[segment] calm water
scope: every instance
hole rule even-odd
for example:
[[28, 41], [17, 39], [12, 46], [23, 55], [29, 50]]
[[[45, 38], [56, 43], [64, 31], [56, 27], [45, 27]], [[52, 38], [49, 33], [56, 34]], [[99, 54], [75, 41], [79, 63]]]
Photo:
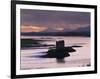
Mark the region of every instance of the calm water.
[[20, 38], [29, 38], [36, 39], [47, 40], [45, 41], [40, 42], [43, 44], [54, 44], [55, 46], [56, 42], [56, 41], [60, 40], [64, 40], [65, 42], [65, 46], [71, 46], [75, 45], [84, 46], [82, 47], [74, 47], [75, 50], [76, 48], [76, 52], [71, 53], [70, 56], [71, 57], [65, 57], [65, 63], [58, 63], [56, 62], [56, 58], [37, 58], [33, 56], [41, 55], [45, 54], [40, 52], [44, 52], [48, 51], [48, 47], [37, 47], [39, 48], [32, 47], [34, 48], [21, 49], [21, 69], [36, 69], [51, 68], [66, 67], [84, 67], [88, 65], [86, 64], [90, 64], [90, 38], [88, 37], [61, 37], [53, 36], [55, 37], [49, 36], [37, 36], [39, 37], [33, 36], [23, 36]]

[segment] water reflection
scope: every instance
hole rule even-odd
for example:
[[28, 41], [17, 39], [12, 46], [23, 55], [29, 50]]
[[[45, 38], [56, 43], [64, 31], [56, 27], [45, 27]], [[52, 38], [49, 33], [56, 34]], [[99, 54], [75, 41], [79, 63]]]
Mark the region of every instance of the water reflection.
[[59, 40], [61, 41], [56, 41], [56, 47], [50, 47], [47, 52], [40, 52], [45, 54], [40, 55], [32, 56], [29, 57], [33, 57], [44, 58], [56, 58], [56, 62], [59, 63], [65, 63], [65, 62], [64, 58], [67, 57], [69, 57], [71, 52], [76, 52], [76, 50], [72, 47], [83, 47], [81, 46], [73, 46], [65, 47], [65, 45], [64, 40]]
[[56, 58], [57, 63], [65, 63], [65, 62], [64, 58], [60, 59], [58, 59]]
[[[56, 37], [50, 36], [46, 37], [48, 38], [52, 38], [54, 40], [52, 41], [48, 41], [44, 39], [39, 39], [44, 36], [37, 37], [33, 36], [32, 37], [28, 39], [27, 35], [26, 38], [21, 38], [21, 39], [21, 43], [24, 45], [21, 47], [21, 69], [31, 69], [46, 68], [53, 68], [57, 67], [55, 68], [64, 67], [82, 67], [83, 65], [85, 66], [89, 66], [91, 65], [90, 58], [91, 54], [90, 56], [90, 38], [88, 37], [60, 37], [54, 36]], [[64, 40], [65, 44], [65, 46], [63, 47], [67, 48], [66, 54], [64, 55], [66, 55], [63, 59], [59, 59], [55, 57], [48, 56], [48, 51], [50, 51], [52, 49], [56, 49], [56, 41], [60, 41], [58, 40]], [[76, 50], [76, 51], [67, 52], [67, 51], [71, 51], [67, 49], [70, 48], [68, 49], [72, 48]], [[71, 54], [70, 55], [70, 56], [67, 57], [67, 53]], [[25, 42], [28, 40], [29, 40], [29, 42]], [[22, 40], [22, 39], [26, 39], [24, 40]], [[32, 40], [32, 41], [30, 40], [31, 38]], [[61, 38], [63, 39], [58, 39]]]

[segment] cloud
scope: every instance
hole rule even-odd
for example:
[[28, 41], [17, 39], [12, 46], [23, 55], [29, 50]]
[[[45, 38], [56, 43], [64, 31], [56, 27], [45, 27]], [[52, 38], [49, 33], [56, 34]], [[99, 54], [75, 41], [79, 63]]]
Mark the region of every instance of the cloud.
[[88, 12], [81, 12], [65, 11], [54, 11], [50, 10], [52, 11], [46, 10], [42, 10], [26, 9], [21, 9], [21, 19], [20, 17], [21, 21], [21, 31], [24, 32], [39, 32], [47, 29], [50, 28], [61, 31], [62, 30], [65, 28], [68, 29], [76, 29], [81, 27], [85, 27], [86, 25], [90, 25], [90, 13]]
[[21, 32], [38, 32], [42, 31], [46, 29], [46, 27], [42, 27], [32, 26], [21, 26]]

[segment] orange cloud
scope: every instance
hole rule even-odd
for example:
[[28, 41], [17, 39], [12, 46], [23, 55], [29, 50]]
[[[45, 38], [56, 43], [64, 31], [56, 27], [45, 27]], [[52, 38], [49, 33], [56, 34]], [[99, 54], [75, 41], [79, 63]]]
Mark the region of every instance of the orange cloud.
[[55, 30], [62, 31], [65, 29], [60, 27], [58, 28], [54, 28]]
[[21, 32], [38, 32], [42, 31], [46, 29], [46, 27], [42, 27], [34, 26], [21, 26]]

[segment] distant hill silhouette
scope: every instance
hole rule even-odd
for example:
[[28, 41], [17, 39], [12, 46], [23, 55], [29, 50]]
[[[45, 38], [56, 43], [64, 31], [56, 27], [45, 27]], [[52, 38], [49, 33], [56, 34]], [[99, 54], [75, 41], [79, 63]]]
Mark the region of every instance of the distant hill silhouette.
[[61, 31], [61, 32], [57, 30], [52, 29], [48, 29], [44, 31], [40, 32], [27, 32], [29, 33], [22, 32], [21, 35], [35, 36], [90, 36], [90, 26], [86, 26], [88, 27], [81, 27], [77, 29], [73, 30], [69, 29], [71, 30], [67, 29], [64, 29], [64, 31]]
[[90, 27], [88, 26], [86, 27], [82, 27], [75, 30], [73, 31], [80, 32], [90, 32]]

